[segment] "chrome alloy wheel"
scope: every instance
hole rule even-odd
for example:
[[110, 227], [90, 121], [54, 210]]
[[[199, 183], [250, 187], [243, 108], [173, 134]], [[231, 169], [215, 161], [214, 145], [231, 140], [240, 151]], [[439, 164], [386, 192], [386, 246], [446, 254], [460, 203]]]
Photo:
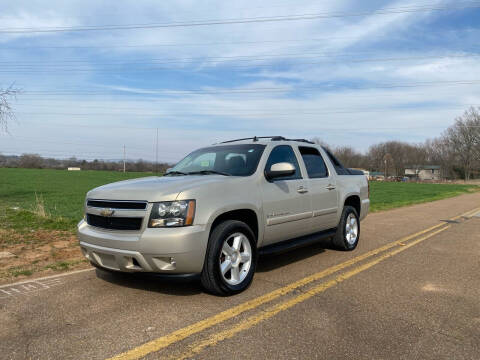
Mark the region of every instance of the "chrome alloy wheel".
[[231, 235], [224, 241], [220, 255], [220, 271], [224, 280], [231, 285], [238, 285], [245, 279], [249, 272], [252, 260], [252, 254], [250, 242], [244, 234], [240, 233], [235, 233]]
[[348, 244], [353, 245], [357, 241], [358, 235], [358, 221], [356, 217], [353, 213], [350, 213], [347, 218], [345, 228], [345, 236], [348, 243]]

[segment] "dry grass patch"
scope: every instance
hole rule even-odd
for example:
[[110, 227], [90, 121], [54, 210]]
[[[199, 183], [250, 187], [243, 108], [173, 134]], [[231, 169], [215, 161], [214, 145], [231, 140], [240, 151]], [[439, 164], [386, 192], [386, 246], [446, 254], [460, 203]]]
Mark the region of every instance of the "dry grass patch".
[[80, 250], [75, 235], [68, 231], [36, 229], [29, 232], [19, 232], [12, 229], [0, 229], [0, 251], [10, 253], [14, 255], [13, 257], [0, 258], [0, 283], [7, 283], [28, 277], [33, 275], [38, 276], [48, 275], [56, 272], [87, 267], [87, 263]]

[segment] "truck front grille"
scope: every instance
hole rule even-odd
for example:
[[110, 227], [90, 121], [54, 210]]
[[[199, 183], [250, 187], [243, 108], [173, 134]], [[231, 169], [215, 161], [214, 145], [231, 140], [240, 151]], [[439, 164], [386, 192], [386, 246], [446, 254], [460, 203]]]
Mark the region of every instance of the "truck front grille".
[[147, 206], [147, 201], [129, 201], [107, 200], [92, 200], [88, 199], [87, 202], [87, 206], [91, 207], [100, 208], [124, 209], [127, 210], [145, 210]]
[[91, 214], [86, 214], [87, 219], [87, 223], [92, 226], [108, 229], [119, 230], [140, 230], [142, 225], [143, 218], [139, 217], [107, 217]]

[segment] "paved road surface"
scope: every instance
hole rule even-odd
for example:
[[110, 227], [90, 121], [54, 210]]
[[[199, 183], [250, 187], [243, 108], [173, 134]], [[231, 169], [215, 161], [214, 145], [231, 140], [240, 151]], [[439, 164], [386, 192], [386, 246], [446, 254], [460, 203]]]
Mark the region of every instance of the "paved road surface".
[[107, 274], [97, 269], [0, 287], [0, 359], [104, 359], [114, 357], [125, 359], [189, 358], [202, 359], [302, 358], [407, 359], [479, 359], [480, 349], [480, 193], [370, 215], [362, 225], [361, 243], [354, 252], [340, 252], [331, 250], [326, 242], [279, 256], [262, 258], [253, 284], [247, 292], [227, 299], [204, 294], [196, 281], [171, 281]]

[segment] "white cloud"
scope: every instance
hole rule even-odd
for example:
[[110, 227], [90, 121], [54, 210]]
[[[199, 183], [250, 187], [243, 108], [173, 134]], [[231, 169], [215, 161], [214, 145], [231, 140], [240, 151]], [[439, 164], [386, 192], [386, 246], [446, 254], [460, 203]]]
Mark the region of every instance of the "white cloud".
[[[474, 78], [478, 74], [479, 58], [430, 58], [399, 61], [357, 62], [369, 58], [397, 58], [464, 54], [458, 48], [448, 46], [459, 39], [450, 34], [444, 46], [432, 49], [379, 47], [374, 44], [390, 38], [419, 40], [411, 30], [427, 19], [437, 16], [439, 12], [421, 12], [272, 23], [129, 31], [13, 35], [2, 38], [0, 60], [16, 65], [29, 61], [60, 62], [68, 70], [67, 61], [82, 61], [83, 72], [68, 71], [40, 73], [27, 71], [3, 72], [0, 86], [14, 81], [26, 91], [17, 104], [20, 124], [12, 127], [14, 138], [2, 137], [0, 152], [32, 151], [89, 157], [118, 158], [119, 148], [125, 143], [132, 157], [152, 158], [154, 128], [160, 127], [160, 148], [165, 160], [174, 161], [193, 148], [228, 138], [252, 135], [279, 134], [298, 137], [319, 136], [334, 144], [351, 144], [363, 150], [373, 142], [394, 138], [415, 142], [436, 135], [470, 104], [480, 103], [480, 85], [397, 88], [374, 88], [379, 84], [401, 84]], [[85, 26], [94, 24], [165, 23], [198, 19], [220, 19], [309, 13], [362, 11], [374, 5], [355, 2], [280, 2], [273, 0], [256, 5], [234, 2], [209, 2], [200, 4], [192, 0], [166, 1], [108, 2], [88, 0], [77, 2], [52, 1], [47, 8], [44, 1], [36, 0], [23, 4], [16, 2], [7, 3], [1, 19], [3, 27]], [[193, 58], [199, 61], [181, 60], [167, 64], [172, 70], [154, 74], [103, 71], [102, 63], [136, 62], [152, 59], [162, 60]], [[28, 91], [59, 91], [63, 89], [79, 90], [78, 96], [30, 96]], [[75, 49], [13, 49], [17, 46], [81, 46]], [[462, 38], [462, 45], [475, 44], [475, 30], [469, 29]], [[386, 3], [382, 8], [417, 6], [415, 1]], [[277, 88], [275, 92], [248, 92], [258, 88]], [[170, 91], [178, 89], [202, 89], [198, 93]], [[242, 61], [248, 56], [264, 57], [262, 61]], [[86, 92], [98, 93], [105, 90], [106, 95], [80, 95]], [[182, 46], [151, 46], [154, 44], [186, 44]], [[295, 89], [312, 87], [300, 92]], [[213, 62], [211, 57], [223, 57]], [[274, 57], [283, 54], [300, 54]]]

